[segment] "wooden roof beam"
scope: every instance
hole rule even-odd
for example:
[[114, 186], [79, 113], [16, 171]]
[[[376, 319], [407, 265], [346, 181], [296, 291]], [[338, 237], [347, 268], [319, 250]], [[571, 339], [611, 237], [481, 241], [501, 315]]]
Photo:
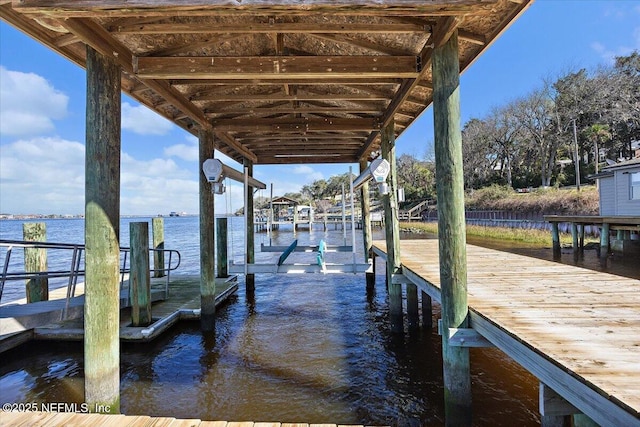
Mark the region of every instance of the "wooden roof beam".
[[253, 152], [245, 147], [234, 139], [233, 137], [223, 130], [214, 128], [214, 135], [222, 141], [228, 146], [244, 157], [250, 160], [254, 163], [258, 161], [257, 155]]
[[224, 119], [213, 121], [214, 130], [226, 132], [238, 132], [242, 131], [265, 132], [271, 131], [284, 132], [298, 132], [335, 131], [369, 131], [379, 129], [379, 124], [377, 120], [371, 119], [362, 119], [329, 118], [325, 119], [285, 119], [281, 120], [275, 119], [253, 119], [249, 121], [244, 120]]
[[418, 77], [417, 61], [415, 56], [275, 56], [252, 57], [141, 57], [137, 59], [135, 70], [137, 77], [145, 79], [179, 79], [186, 78], [215, 79], [219, 78], [245, 80], [260, 79], [278, 79], [343, 78], [347, 77], [365, 79], [373, 77], [414, 78]]
[[[457, 28], [461, 21], [460, 18], [451, 16], [440, 19], [431, 34], [420, 55], [421, 60], [420, 65], [420, 71], [418, 77], [405, 80], [398, 90], [393, 100], [387, 108], [381, 124], [383, 128], [395, 117], [395, 113], [399, 110], [401, 106], [409, 97], [414, 88], [430, 68], [431, 60], [431, 55], [435, 46], [440, 46], [445, 43]], [[367, 156], [375, 139], [369, 139], [368, 144], [364, 145], [359, 153], [359, 158]]]
[[305, 139], [322, 140], [335, 140], [339, 138], [342, 141], [362, 142], [368, 135], [368, 134], [341, 133], [340, 135], [332, 134], [314, 133], [307, 136], [291, 135], [290, 134], [276, 135], [250, 134], [244, 135], [236, 134], [235, 140], [244, 144], [251, 144], [251, 141], [279, 142], [284, 141]]
[[[84, 20], [72, 18], [64, 21], [65, 27], [91, 47], [105, 56], [114, 57], [124, 72], [133, 73], [133, 68], [134, 56], [128, 49], [110, 36], [110, 35], [104, 28], [90, 20]], [[183, 97], [179, 92], [164, 81], [147, 80], [143, 83], [156, 92], [177, 108], [181, 110], [194, 121], [205, 127], [209, 127], [209, 122], [202, 112], [193, 104]]]
[[308, 94], [288, 95], [280, 93], [272, 94], [258, 94], [254, 95], [250, 94], [209, 94], [191, 97], [192, 101], [234, 102], [268, 101], [277, 102], [284, 101], [288, 102], [299, 101], [389, 101], [390, 97], [381, 95], [371, 94], [349, 94], [329, 93], [324, 95], [320, 94]]
[[326, 153], [302, 153], [288, 154], [264, 155], [260, 156], [259, 161], [255, 164], [302, 164], [300, 163], [309, 164], [343, 163], [356, 163], [358, 159], [354, 156], [349, 156], [337, 153], [333, 154], [324, 152]]
[[318, 33], [309, 35], [311, 37], [332, 42], [338, 44], [348, 44], [352, 46], [374, 51], [388, 55], [395, 56], [404, 56], [411, 55], [412, 52], [405, 50], [383, 45], [365, 40], [358, 39], [344, 35], [339, 35], [323, 33]]
[[[100, 26], [91, 21], [72, 18], [65, 21], [65, 26], [85, 42], [104, 55], [113, 56], [125, 72], [133, 72], [134, 55], [117, 41], [110, 37], [109, 33]], [[144, 84], [164, 98], [168, 102], [181, 111], [189, 118], [203, 127], [208, 129], [211, 125], [205, 114], [167, 82], [149, 79], [144, 81]], [[217, 135], [220, 139], [243, 156], [253, 161], [257, 160], [256, 155], [224, 135]], [[160, 115], [167, 116], [160, 111], [156, 110]]]
[[379, 109], [370, 107], [371, 108], [361, 107], [357, 108], [351, 107], [306, 107], [272, 108], [257, 107], [259, 108], [254, 108], [232, 109], [226, 110], [217, 108], [205, 109], [205, 115], [209, 116], [217, 114], [241, 114], [245, 115], [250, 114], [276, 114], [280, 113], [289, 114], [309, 114], [324, 113], [361, 114], [366, 114], [374, 116], [381, 116], [382, 114]]
[[363, 24], [301, 23], [265, 23], [212, 24], [196, 24], [161, 23], [157, 24], [136, 24], [128, 26], [120, 26], [114, 30], [120, 33], [149, 34], [259, 34], [282, 33], [296, 34], [329, 33], [344, 33], [353, 34], [362, 33], [367, 34], [376, 33], [380, 34], [403, 33], [424, 33], [426, 29], [424, 25], [408, 24]]
[[[240, 81], [236, 79], [217, 79], [213, 80], [191, 79], [178, 79], [170, 80], [171, 86], [188, 85], [219, 86], [232, 85], [237, 85], [242, 87], [249, 86], [275, 86], [290, 83], [291, 79], [279, 78], [265, 80], [259, 79], [252, 79], [244, 81]], [[357, 85], [398, 85], [403, 82], [401, 78], [373, 77], [371, 79], [365, 80], [354, 78], [319, 79], [318, 78], [296, 79], [296, 84], [301, 85], [324, 85], [333, 84], [338, 85], [342, 84]]]
[[293, 2], [289, 0], [274, 0], [270, 1], [258, 0], [189, 0], [182, 1], [174, 0], [129, 0], [125, 4], [120, 0], [13, 0], [13, 7], [23, 13], [33, 13], [65, 18], [107, 16], [113, 17], [168, 16], [200, 16], [204, 14], [235, 15], [246, 15], [250, 16], [261, 15], [273, 16], [278, 15], [305, 15], [311, 13], [325, 12], [335, 15], [354, 15], [354, 10], [357, 10], [357, 15], [368, 16], [447, 16], [464, 15], [475, 11], [484, 10], [490, 11], [500, 0], [431, 0], [427, 3], [423, 0], [384, 0], [373, 2], [366, 0], [324, 0]]
[[487, 41], [485, 36], [480, 34], [473, 33], [459, 28], [458, 33], [459, 39], [468, 42], [482, 46], [486, 45]]

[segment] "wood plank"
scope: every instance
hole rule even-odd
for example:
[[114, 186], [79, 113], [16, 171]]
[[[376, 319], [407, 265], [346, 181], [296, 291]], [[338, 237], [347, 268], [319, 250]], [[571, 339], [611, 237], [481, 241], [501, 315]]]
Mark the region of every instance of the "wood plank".
[[318, 24], [311, 23], [254, 22], [250, 23], [224, 24], [211, 25], [207, 23], [201, 24], [194, 23], [188, 24], [168, 23], [150, 24], [138, 24], [118, 26], [115, 33], [156, 34], [200, 34], [204, 33], [213, 34], [217, 33], [224, 34], [253, 34], [286, 33], [300, 34], [311, 33], [347, 33], [351, 34], [364, 33], [371, 34], [380, 33], [384, 34], [405, 33], [426, 33], [429, 29], [425, 25], [413, 24], [355, 24], [351, 23], [343, 24], [326, 23]]
[[249, 56], [227, 57], [139, 57], [134, 72], [141, 79], [198, 79], [236, 78], [240, 80], [254, 79], [287, 78], [292, 79], [318, 77], [328, 78], [332, 76], [338, 78], [348, 77], [365, 79], [376, 76], [396, 78], [417, 77], [416, 56], [343, 56], [267, 56], [253, 57]]
[[[499, 251], [467, 245], [468, 285], [471, 326], [577, 407], [604, 425], [632, 425], [639, 419], [640, 397], [640, 314], [640, 280], [615, 275]], [[403, 274], [416, 282], [437, 301], [440, 297], [439, 285], [438, 240], [420, 240], [416, 241], [401, 241]], [[384, 241], [376, 241], [374, 246], [376, 253], [384, 253]]]
[[430, 0], [427, 4], [422, 0], [385, 0], [373, 2], [362, 0], [322, 0], [318, 1], [276, 0], [245, 0], [241, 3], [234, 0], [191, 0], [178, 2], [174, 0], [144, 0], [128, 1], [125, 9], [119, 0], [60, 0], [53, 3], [49, 0], [22, 0], [14, 3], [14, 8], [22, 13], [44, 14], [54, 17], [68, 17], [121, 16], [181, 16], [200, 15], [205, 11], [222, 15], [254, 14], [266, 14], [271, 15], [284, 14], [291, 15], [315, 13], [324, 11], [333, 14], [342, 14], [353, 15], [356, 9], [358, 15], [403, 16], [410, 12], [414, 16], [440, 16], [463, 15], [484, 10], [489, 12], [500, 0]]

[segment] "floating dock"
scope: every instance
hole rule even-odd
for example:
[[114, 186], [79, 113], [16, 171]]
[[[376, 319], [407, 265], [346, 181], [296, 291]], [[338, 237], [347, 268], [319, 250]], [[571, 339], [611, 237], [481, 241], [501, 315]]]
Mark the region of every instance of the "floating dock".
[[[602, 426], [640, 426], [640, 280], [622, 277], [505, 252], [467, 245], [467, 278], [470, 325], [488, 345], [495, 346], [537, 377], [541, 384], [541, 414], [566, 415], [582, 412]], [[397, 279], [412, 283], [440, 303], [440, 281], [438, 240], [400, 240], [402, 277]], [[565, 400], [558, 414], [548, 401], [549, 388]], [[376, 255], [386, 258], [384, 241], [376, 241], [373, 248]], [[464, 338], [458, 343], [462, 346], [482, 346], [469, 337], [466, 344]]]
[[[19, 301], [15, 304], [10, 304], [0, 307], [0, 352], [5, 351], [31, 339], [48, 340], [82, 340], [84, 335], [82, 315], [84, 300], [84, 294], [70, 299], [66, 319], [61, 320], [66, 303], [64, 298], [66, 287], [52, 291], [51, 296], [52, 300], [28, 304]], [[173, 275], [168, 286], [168, 296], [165, 290], [165, 279], [152, 279], [152, 314], [154, 322], [146, 327], [132, 327], [127, 288], [121, 291], [120, 340], [125, 341], [150, 341], [181, 319], [198, 319], [200, 315], [200, 276], [182, 275]], [[216, 306], [225, 302], [238, 288], [236, 276], [225, 279], [216, 278]], [[83, 293], [83, 284], [78, 284], [78, 293]]]

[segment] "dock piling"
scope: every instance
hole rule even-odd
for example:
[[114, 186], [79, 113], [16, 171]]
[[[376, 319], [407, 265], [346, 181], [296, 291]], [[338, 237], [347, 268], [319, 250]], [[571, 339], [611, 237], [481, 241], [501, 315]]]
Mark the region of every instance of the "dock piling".
[[398, 211], [396, 191], [397, 185], [395, 151], [395, 123], [392, 119], [381, 131], [381, 146], [382, 158], [388, 161], [390, 168], [389, 174], [387, 180], [389, 189], [387, 194], [382, 196], [385, 219], [385, 234], [387, 246], [387, 254], [386, 273], [387, 285], [389, 293], [389, 313], [391, 324], [391, 330], [395, 333], [402, 333], [404, 329], [403, 323], [402, 302], [402, 285], [393, 283], [392, 276], [401, 272]]
[[[24, 262], [25, 272], [47, 272], [47, 250], [44, 248], [24, 248]], [[31, 279], [27, 279], [25, 284], [27, 303], [46, 301], [49, 299], [48, 290], [48, 277], [35, 277]], [[46, 223], [23, 223], [23, 240], [27, 241], [42, 242], [46, 242]]]
[[131, 264], [129, 280], [129, 299], [131, 306], [131, 313], [132, 327], [149, 326], [152, 322], [151, 307], [151, 289], [150, 284], [149, 253], [148, 222], [130, 222], [130, 242], [131, 256], [130, 260]]
[[[365, 181], [360, 190], [363, 237], [364, 253], [365, 261], [373, 259], [372, 252], [372, 236], [371, 221], [370, 206], [369, 183]], [[365, 272], [367, 290], [370, 291], [375, 285], [375, 272]], [[364, 159], [359, 161], [359, 173], [362, 174], [367, 168], [367, 160]]]
[[152, 218], [153, 249], [154, 247], [154, 274], [153, 276], [157, 278], [165, 276], [164, 265], [164, 218]]
[[229, 277], [228, 272], [228, 252], [227, 248], [228, 236], [228, 221], [226, 217], [224, 218], [216, 218], [216, 232], [217, 264], [217, 273], [216, 277], [221, 278], [225, 278]]
[[552, 234], [553, 257], [555, 259], [559, 259], [561, 256], [561, 250], [559, 230], [559, 226], [558, 222], [551, 222]]
[[[245, 261], [246, 265], [255, 263], [254, 232], [253, 226], [254, 220], [254, 206], [253, 187], [248, 187], [245, 183], [246, 199], [244, 208], [246, 213], [246, 257]], [[247, 273], [245, 276], [245, 284], [247, 292], [255, 292], [255, 273]], [[248, 177], [253, 177], [253, 162], [248, 159], [244, 159], [244, 166], [247, 170]], [[294, 233], [295, 231], [295, 220], [294, 222]]]
[[[200, 172], [199, 177], [200, 208], [199, 216], [200, 238], [200, 278], [201, 300], [201, 328], [203, 332], [215, 331], [215, 261], [214, 220], [215, 216], [214, 199], [210, 184], [204, 174]], [[215, 146], [213, 129], [203, 129], [199, 136], [199, 164], [201, 165], [212, 156]]]
[[101, 54], [88, 45], [86, 51], [87, 98], [86, 113], [85, 198], [85, 261], [86, 271], [85, 278], [84, 345], [85, 401], [93, 412], [120, 413], [120, 356], [119, 352], [120, 284], [120, 252], [119, 247], [120, 197], [121, 115], [121, 71], [113, 55]]
[[426, 292], [422, 292], [421, 299], [422, 317], [423, 327], [426, 329], [430, 329], [433, 327], [432, 314], [433, 316], [432, 309], [432, 299]]
[[[436, 186], [438, 202], [438, 224], [440, 267], [440, 277], [442, 293], [442, 321], [445, 332], [450, 328], [468, 328], [467, 279], [467, 272], [464, 197], [464, 182], [462, 164], [462, 142], [460, 120], [458, 37], [455, 18], [447, 18], [443, 24], [443, 32], [448, 27], [452, 33], [449, 39], [438, 41], [432, 56], [434, 127], [435, 137], [436, 175]], [[447, 332], [442, 336], [445, 407], [445, 422], [447, 426], [470, 426], [472, 419], [470, 369], [468, 348], [449, 346]]]

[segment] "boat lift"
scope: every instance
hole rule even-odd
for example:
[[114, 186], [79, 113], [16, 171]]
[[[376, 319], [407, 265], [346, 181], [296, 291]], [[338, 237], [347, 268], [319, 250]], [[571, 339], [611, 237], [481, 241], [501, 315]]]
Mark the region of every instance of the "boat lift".
[[[265, 252], [282, 252], [276, 263], [249, 263], [237, 264], [231, 261], [228, 268], [229, 273], [242, 274], [269, 273], [267, 274], [284, 273], [292, 274], [297, 273], [358, 273], [373, 272], [372, 262], [362, 263], [357, 263], [356, 257], [354, 205], [354, 191], [370, 180], [374, 180], [379, 186], [379, 191], [383, 194], [387, 194], [387, 186], [386, 181], [390, 168], [389, 163], [383, 159], [375, 159], [365, 171], [354, 180], [350, 171], [351, 225], [352, 233], [352, 246], [327, 246], [323, 240], [318, 245], [298, 246], [296, 239], [290, 246], [269, 246], [261, 245], [261, 250]], [[244, 184], [244, 196], [245, 206], [244, 213], [245, 223], [248, 223], [248, 215], [247, 211], [249, 188], [260, 189], [265, 189], [266, 185], [248, 175], [248, 168], [244, 167], [244, 174], [229, 167], [217, 159], [207, 159], [203, 164], [203, 171], [207, 179], [212, 185], [212, 193], [217, 194], [223, 194], [225, 190], [222, 180], [226, 177]], [[317, 263], [285, 263], [286, 259], [293, 252], [317, 252]], [[351, 263], [326, 263], [324, 259], [325, 252], [350, 252], [354, 255]], [[245, 233], [245, 247], [248, 247], [248, 233]]]

